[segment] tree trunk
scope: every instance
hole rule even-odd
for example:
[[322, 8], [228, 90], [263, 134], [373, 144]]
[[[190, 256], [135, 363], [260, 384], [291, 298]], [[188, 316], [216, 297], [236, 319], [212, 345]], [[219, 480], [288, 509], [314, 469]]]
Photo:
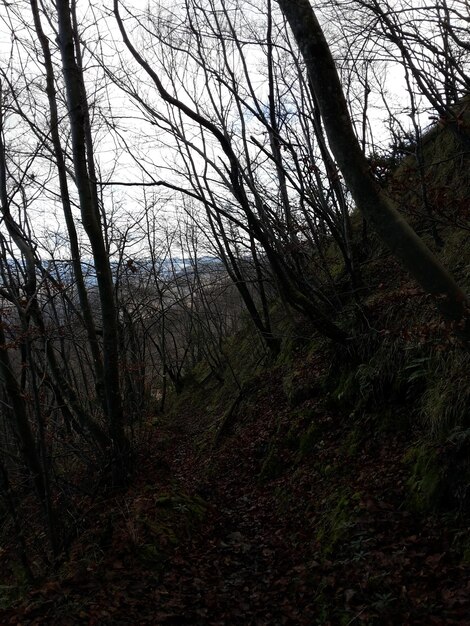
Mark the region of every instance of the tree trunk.
[[447, 271], [401, 215], [393, 202], [382, 190], [370, 174], [367, 161], [354, 132], [344, 94], [331, 52], [309, 0], [277, 0], [279, 5], [291, 28], [304, 60], [310, 81], [317, 100], [331, 149], [356, 204], [384, 242], [426, 292], [433, 296], [441, 313], [455, 325], [456, 333], [466, 340], [470, 339], [470, 320], [467, 296]]
[[89, 124], [89, 112], [82, 72], [76, 57], [81, 53], [76, 48], [71, 19], [71, 13], [68, 0], [61, 0], [57, 5], [59, 41], [71, 129], [73, 159], [76, 183], [79, 196], [82, 221], [91, 245], [97, 277], [102, 317], [103, 337], [104, 392], [110, 436], [113, 442], [113, 462], [117, 481], [121, 470], [125, 473], [125, 465], [129, 450], [129, 445], [123, 427], [123, 412], [120, 388], [118, 343], [118, 325], [111, 269], [103, 233], [95, 181], [92, 175], [93, 165], [89, 162], [92, 157], [92, 149], [87, 128]]
[[40, 12], [37, 0], [30, 0], [35, 28], [43, 52], [46, 81], [46, 90], [49, 106], [49, 127], [57, 168], [62, 205], [69, 238], [72, 262], [83, 318], [93, 359], [96, 380], [95, 385], [98, 394], [102, 400], [103, 382], [104, 376], [103, 365], [92, 312], [88, 297], [82, 270], [78, 237], [73, 216], [68, 185], [65, 159], [59, 132], [59, 117], [56, 98], [55, 78], [49, 41], [43, 30], [40, 17]]

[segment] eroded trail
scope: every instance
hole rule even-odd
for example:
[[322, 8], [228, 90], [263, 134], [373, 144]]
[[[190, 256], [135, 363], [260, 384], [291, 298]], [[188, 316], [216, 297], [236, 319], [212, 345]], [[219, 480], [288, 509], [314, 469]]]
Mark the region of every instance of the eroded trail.
[[207, 424], [179, 424], [153, 431], [154, 442], [141, 457], [138, 476], [127, 492], [103, 502], [90, 528], [85, 529], [73, 549], [70, 559], [55, 578], [42, 584], [13, 610], [0, 612], [0, 624], [94, 625], [183, 624], [216, 626], [245, 625], [269, 626], [327, 624], [467, 624], [470, 613], [470, 572], [455, 541], [467, 532], [460, 518], [412, 513], [405, 508], [406, 473], [402, 461], [405, 444], [398, 436], [371, 437], [353, 450], [343, 424], [312, 404], [321, 434], [302, 455], [289, 443], [290, 417], [273, 385], [265, 398], [258, 398], [256, 414], [243, 415], [216, 448], [204, 434]]
[[[241, 457], [237, 466], [219, 466], [217, 474], [211, 481], [198, 482], [197, 470], [191, 467], [190, 451], [186, 457], [184, 447], [176, 458], [176, 464], [180, 469], [180, 480], [189, 491], [194, 490], [206, 498], [209, 506], [207, 520], [191, 541], [176, 550], [173, 563], [176, 569], [167, 573], [162, 580], [167, 588], [171, 585], [177, 571], [179, 584], [173, 599], [183, 609], [185, 621], [192, 624], [312, 624], [314, 616], [313, 606], [304, 597], [306, 590], [300, 586], [296, 570], [296, 555], [289, 537], [285, 533], [284, 520], [280, 518], [271, 498], [267, 498], [265, 490], [249, 476], [250, 463], [246, 456]], [[171, 617], [178, 623], [178, 614]]]
[[[211, 478], [207, 479], [207, 467], [192, 447], [193, 437], [180, 434], [167, 442], [165, 451], [156, 464], [148, 463], [144, 486], [133, 486], [137, 491], [115, 501], [113, 511], [88, 533], [88, 539], [93, 545], [95, 560], [91, 560], [90, 545], [76, 545], [71, 562], [69, 575], [47, 582], [29, 595], [28, 600], [13, 611], [0, 613], [0, 624], [52, 624], [57, 625], [94, 624], [255, 624], [264, 625], [298, 623], [312, 624], [313, 614], [304, 601], [297, 607], [298, 594], [291, 543], [285, 537], [282, 521], [262, 498], [264, 491], [249, 474], [249, 465], [240, 464], [230, 468], [232, 459]], [[156, 512], [170, 504], [171, 513], [161, 520]], [[195, 503], [203, 509], [200, 520], [189, 511]], [[170, 524], [181, 525], [180, 513], [184, 519], [183, 528], [173, 534]], [[150, 467], [154, 472], [155, 487], [149, 487], [149, 475]], [[112, 519], [113, 531], [106, 536], [107, 519]]]

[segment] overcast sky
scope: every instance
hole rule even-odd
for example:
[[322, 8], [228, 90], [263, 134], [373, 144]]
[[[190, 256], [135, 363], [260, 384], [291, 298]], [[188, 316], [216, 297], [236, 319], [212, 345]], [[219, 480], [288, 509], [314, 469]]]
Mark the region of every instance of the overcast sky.
[[[209, 166], [209, 176], [217, 193], [223, 193], [220, 181], [224, 174], [223, 156], [217, 142], [207, 133], [203, 133], [185, 116], [180, 117], [163, 103], [150, 79], [137, 65], [123, 44], [108, 1], [78, 0], [80, 31], [84, 46], [85, 75], [92, 117], [96, 156], [102, 182], [147, 183], [164, 180], [185, 187], [192, 184], [187, 175], [192, 166], [199, 175]], [[266, 0], [242, 0], [243, 11], [230, 13], [240, 31], [241, 49], [231, 46], [226, 64], [216, 58], [221, 44], [210, 30], [214, 25], [196, 11], [191, 16], [200, 20], [203, 36], [200, 41], [191, 31], [190, 23], [185, 17], [184, 2], [135, 0], [123, 3], [122, 15], [133, 43], [160, 77], [169, 91], [186, 103], [217, 119], [211, 108], [215, 98], [227, 129], [237, 141], [242, 141], [242, 130], [250, 140], [247, 154], [256, 159], [260, 180], [267, 184], [270, 174], [267, 162], [262, 166], [259, 145], [266, 130], [245, 105], [242, 119], [230, 91], [236, 83], [226, 68], [241, 78], [237, 88], [251, 102], [243, 63], [248, 69], [252, 88], [259, 102], [267, 102], [264, 35]], [[56, 174], [50, 162], [38, 148], [38, 139], [25, 118], [43, 128], [47, 127], [48, 114], [40, 49], [32, 24], [29, 2], [21, 0], [0, 6], [0, 53], [5, 99], [11, 106], [6, 115], [6, 135], [18, 179], [21, 169], [28, 168], [24, 179], [29, 214], [40, 239], [47, 230], [49, 240], [62, 236], [64, 229], [57, 194]], [[390, 133], [383, 120], [388, 116], [383, 99], [406, 130], [411, 129], [403, 68], [389, 59], [389, 52], [371, 38], [362, 40], [352, 26], [359, 13], [349, 13], [350, 2], [343, 2], [341, 10], [328, 8], [319, 12], [345, 84], [357, 130], [361, 135], [365, 93], [370, 85], [366, 140], [387, 146]], [[182, 208], [181, 197], [161, 188], [109, 185], [102, 187], [109, 220], [117, 229], [110, 234], [140, 239], [147, 225], [141, 218], [144, 207], [152, 207], [163, 230], [174, 223], [176, 210]], [[172, 124], [182, 125], [185, 141], [194, 146], [193, 164], [178, 150]], [[282, 77], [285, 95], [279, 95], [280, 108], [296, 92], [288, 77]], [[279, 65], [283, 60], [283, 22], [276, 16], [274, 36], [279, 38]], [[354, 61], [362, 79], [345, 82]], [[60, 77], [60, 60], [56, 50], [59, 101], [64, 99]], [[55, 37], [45, 18], [44, 25], [55, 49]], [[198, 42], [204, 46], [206, 59], [196, 47]], [[420, 117], [421, 124], [427, 124], [427, 112]], [[14, 97], [8, 91], [7, 81], [11, 81]], [[66, 145], [67, 127], [64, 123], [64, 141]], [[51, 8], [52, 26], [55, 12]], [[234, 7], [234, 0], [225, 4]]]

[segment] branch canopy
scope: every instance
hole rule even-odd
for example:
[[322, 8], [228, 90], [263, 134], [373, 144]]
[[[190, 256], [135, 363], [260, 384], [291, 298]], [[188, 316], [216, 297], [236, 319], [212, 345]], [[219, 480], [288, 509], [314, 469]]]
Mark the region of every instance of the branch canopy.
[[468, 339], [470, 335], [470, 322], [467, 296], [457, 284], [454, 279], [401, 215], [394, 203], [379, 186], [370, 173], [368, 163], [355, 135], [340, 79], [327, 41], [309, 0], [277, 0], [280, 7], [290, 26], [305, 63], [311, 85], [316, 97], [331, 149], [357, 206], [372, 225], [385, 243], [425, 291], [434, 297], [441, 312], [447, 319], [458, 323], [459, 334]]

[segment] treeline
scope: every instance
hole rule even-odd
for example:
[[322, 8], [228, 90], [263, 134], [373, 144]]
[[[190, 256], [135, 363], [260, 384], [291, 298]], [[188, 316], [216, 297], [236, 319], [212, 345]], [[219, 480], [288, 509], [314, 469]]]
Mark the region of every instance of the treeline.
[[[346, 303], [367, 323], [361, 265], [368, 253], [372, 228], [436, 303], [454, 335], [465, 344], [469, 334], [468, 302], [464, 291], [406, 221], [389, 184], [397, 163], [409, 158], [418, 173], [420, 228], [429, 229], [440, 246], [446, 224], [466, 228], [465, 218], [435, 210], [424, 170], [423, 116], [429, 113], [456, 138], [463, 154], [467, 153], [466, 95], [469, 87], [466, 27], [470, 18], [466, 2], [437, 2], [433, 7], [359, 0], [327, 3], [317, 17], [308, 1], [187, 1], [179, 7], [157, 1], [143, 10], [114, 2], [113, 13], [90, 2], [41, 3], [22, 1], [3, 6], [4, 27], [12, 43], [1, 69], [0, 137], [1, 265], [0, 373], [2, 384], [0, 484], [3, 512], [16, 534], [26, 573], [34, 575], [28, 548], [35, 532], [28, 529], [25, 512], [33, 495], [40, 504], [48, 540], [40, 559], [57, 560], [78, 530], [76, 497], [84, 488], [79, 476], [94, 476], [100, 490], [122, 486], [132, 473], [137, 429], [164, 406], [169, 388], [181, 391], [188, 371], [203, 358], [217, 379], [225, 367], [224, 339], [249, 322], [267, 354], [277, 357], [283, 339], [273, 319], [273, 301], [289, 315], [303, 315], [319, 334], [341, 345], [354, 345], [354, 329], [342, 319]], [[388, 93], [387, 70], [404, 74], [405, 100], [395, 108]], [[90, 259], [96, 284], [91, 286], [86, 275], [83, 259]], [[71, 259], [66, 280], [59, 259]], [[372, 117], [380, 108], [382, 124]], [[218, 259], [209, 267], [202, 257]]]

